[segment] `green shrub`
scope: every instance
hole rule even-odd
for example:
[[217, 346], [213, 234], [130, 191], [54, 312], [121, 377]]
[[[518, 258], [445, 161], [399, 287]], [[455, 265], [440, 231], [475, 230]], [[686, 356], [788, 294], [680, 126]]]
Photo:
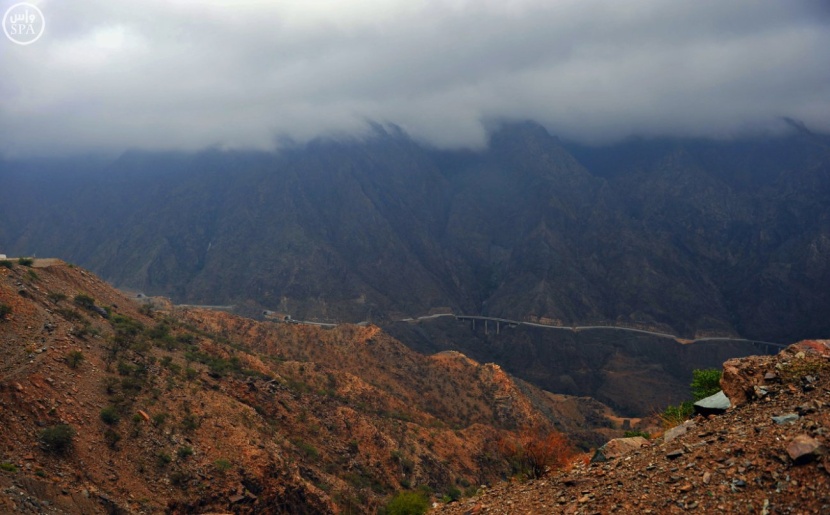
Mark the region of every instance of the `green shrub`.
[[170, 455], [164, 452], [159, 452], [156, 456], [156, 465], [160, 468], [165, 467], [173, 461]]
[[400, 492], [393, 497], [385, 507], [387, 515], [421, 515], [427, 512], [429, 505], [428, 501], [421, 493], [417, 492], [408, 491], [406, 492]]
[[182, 488], [185, 487], [190, 479], [190, 475], [183, 471], [176, 471], [170, 474], [170, 483], [174, 486]]
[[7, 472], [17, 472], [17, 468], [14, 464], [7, 462], [0, 462], [0, 470]]
[[192, 447], [188, 446], [181, 446], [177, 451], [177, 457], [180, 459], [185, 459], [193, 455], [194, 453]]
[[642, 431], [638, 430], [629, 430], [624, 432], [624, 436], [625, 438], [636, 437], [642, 437], [646, 439], [650, 439], [650, 434], [647, 432]]
[[113, 406], [109, 406], [101, 410], [100, 415], [101, 420], [108, 425], [113, 425], [117, 424], [120, 420], [120, 415], [117, 409]]
[[299, 438], [296, 438], [291, 440], [303, 453], [307, 457], [313, 460], [317, 460], [319, 457], [319, 451], [311, 444]]
[[60, 454], [67, 452], [71, 448], [76, 431], [71, 426], [64, 424], [59, 424], [45, 429], [39, 434], [39, 439], [45, 450], [55, 453]]
[[18, 264], [22, 265], [20, 266], [25, 266], [30, 267], [34, 264], [34, 259], [29, 257], [22, 257], [18, 259]]
[[76, 295], [73, 300], [76, 305], [85, 309], [90, 310], [95, 306], [95, 299], [88, 295], [81, 293]]
[[122, 437], [118, 432], [111, 428], [107, 428], [104, 433], [104, 439], [107, 444], [111, 449], [115, 449], [118, 443]]
[[443, 496], [442, 501], [446, 503], [457, 501], [462, 497], [462, 493], [460, 489], [453, 485], [451, 485], [447, 490], [446, 494]]
[[0, 260], [0, 267], [5, 267], [9, 269], [12, 269], [14, 265], [13, 265], [12, 261], [8, 260]]
[[166, 413], [159, 413], [152, 416], [152, 424], [156, 427], [163, 427], [169, 415]]
[[86, 318], [77, 311], [73, 309], [65, 308], [56, 308], [55, 311], [56, 312], [64, 317], [67, 321], [72, 322], [88, 322]]
[[231, 462], [228, 460], [223, 458], [215, 461], [214, 466], [216, 467], [217, 471], [223, 474], [230, 470], [232, 466]]
[[720, 383], [722, 372], [720, 369], [698, 369], [693, 371], [693, 379], [691, 383], [691, 389], [694, 400], [698, 401], [715, 394], [721, 390]]
[[57, 304], [66, 299], [66, 295], [62, 293], [58, 292], [52, 292], [48, 294], [48, 298], [53, 304]]
[[200, 421], [198, 417], [192, 413], [188, 413], [183, 417], [181, 425], [182, 429], [185, 433], [189, 433], [197, 429], [200, 425]]
[[5, 320], [6, 316], [12, 313], [12, 307], [6, 304], [0, 304], [0, 321]]
[[663, 413], [659, 414], [664, 428], [668, 429], [676, 426], [687, 420], [694, 412], [693, 402], [687, 401], [675, 406], [673, 405], [668, 406]]
[[84, 359], [83, 352], [79, 351], [80, 350], [71, 351], [67, 356], [66, 359], [68, 366], [73, 369], [76, 369]]

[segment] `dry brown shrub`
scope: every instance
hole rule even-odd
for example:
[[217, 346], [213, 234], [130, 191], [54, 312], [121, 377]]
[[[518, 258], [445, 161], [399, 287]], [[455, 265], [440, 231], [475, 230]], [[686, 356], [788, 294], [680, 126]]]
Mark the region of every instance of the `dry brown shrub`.
[[575, 454], [574, 448], [565, 436], [559, 432], [542, 429], [525, 429], [518, 433], [504, 436], [497, 443], [499, 452], [511, 463], [514, 473], [533, 479], [541, 478], [550, 470], [560, 469], [569, 465]]

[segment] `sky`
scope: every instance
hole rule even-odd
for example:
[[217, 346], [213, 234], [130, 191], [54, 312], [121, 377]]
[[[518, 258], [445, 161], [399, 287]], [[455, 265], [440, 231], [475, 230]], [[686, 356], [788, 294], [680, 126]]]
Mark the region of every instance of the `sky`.
[[[123, 151], [130, 148], [194, 150], [207, 147], [272, 149], [284, 142], [364, 134], [371, 122], [395, 124], [420, 141], [443, 148], [478, 147], [486, 143], [487, 128], [502, 121], [535, 120], [560, 137], [584, 143], [606, 143], [631, 136], [697, 136], [728, 138], [783, 130], [782, 116], [800, 120], [813, 130], [830, 132], [830, 1], [717, 0], [276, 0], [30, 0], [47, 20], [41, 38], [25, 46], [0, 37], [0, 156], [29, 156]], [[0, 0], [3, 13], [19, 0]]]

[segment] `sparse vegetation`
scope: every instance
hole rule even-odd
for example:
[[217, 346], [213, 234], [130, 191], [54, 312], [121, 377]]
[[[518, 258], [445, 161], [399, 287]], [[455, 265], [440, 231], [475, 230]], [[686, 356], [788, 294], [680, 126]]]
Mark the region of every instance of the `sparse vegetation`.
[[194, 453], [192, 447], [188, 446], [183, 446], [178, 449], [176, 454], [179, 459], [186, 459], [193, 455]]
[[650, 434], [647, 432], [642, 431], [638, 430], [630, 430], [624, 432], [624, 437], [628, 438], [631, 437], [642, 437], [648, 439], [650, 439]]
[[462, 493], [460, 489], [453, 485], [451, 485], [447, 488], [446, 492], [442, 498], [443, 503], [447, 503], [459, 500], [462, 497]]
[[34, 259], [29, 257], [21, 257], [19, 258], [18, 259], [18, 264], [22, 266], [25, 266], [30, 267], [34, 264]]
[[154, 415], [151, 419], [153, 426], [158, 427], [163, 427], [167, 420], [169, 416], [167, 413], [159, 413]]
[[75, 295], [73, 301], [76, 305], [84, 309], [91, 310], [95, 305], [95, 299], [88, 295], [82, 293]]
[[18, 471], [17, 467], [13, 464], [8, 462], [0, 462], [0, 471], [9, 472], [13, 473]]
[[10, 269], [12, 269], [14, 266], [11, 260], [0, 260], [0, 267], [4, 267]]
[[803, 356], [794, 358], [782, 364], [778, 369], [778, 374], [784, 382], [791, 382], [798, 381], [809, 375], [816, 375], [828, 366], [828, 362], [822, 358], [811, 356]]
[[294, 445], [300, 449], [305, 456], [311, 459], [316, 461], [320, 456], [319, 452], [316, 447], [309, 443], [299, 438], [295, 438], [291, 440]]
[[185, 487], [190, 479], [190, 475], [183, 471], [176, 471], [170, 474], [170, 483], [174, 486], [181, 488]]
[[429, 505], [428, 499], [420, 492], [407, 491], [396, 494], [385, 506], [385, 511], [386, 515], [421, 515], [427, 512]]
[[191, 413], [187, 413], [183, 418], [181, 424], [182, 431], [186, 433], [190, 433], [199, 427], [200, 423], [199, 418], [195, 415]]
[[536, 430], [529, 429], [521, 432], [516, 436], [507, 436], [501, 439], [497, 445], [500, 453], [510, 462], [513, 469], [513, 473], [526, 478], [537, 479], [544, 476], [551, 469], [561, 468], [568, 464], [574, 455], [574, 449], [563, 434], [554, 431]]
[[160, 468], [164, 468], [172, 462], [172, 457], [167, 453], [163, 452], [159, 452], [156, 456], [156, 465]]
[[68, 308], [58, 308], [54, 311], [64, 317], [67, 321], [74, 322], [88, 322], [86, 318], [76, 310]]
[[659, 417], [664, 428], [669, 429], [682, 423], [694, 414], [694, 402], [700, 400], [716, 393], [721, 389], [719, 384], [722, 372], [717, 369], [697, 369], [693, 371], [693, 379], [690, 385], [691, 391], [694, 401], [686, 401], [676, 405], [670, 405], [661, 413], [659, 413]]
[[232, 466], [231, 462], [228, 460], [223, 458], [215, 461], [214, 464], [215, 467], [219, 473], [223, 474], [230, 470]]
[[116, 407], [112, 406], [109, 406], [101, 410], [100, 417], [103, 422], [108, 425], [113, 425], [117, 424], [120, 420], [120, 415]]
[[120, 434], [112, 428], [108, 427], [104, 433], [104, 439], [106, 443], [111, 449], [115, 449], [118, 443], [122, 438]]
[[2, 303], [0, 303], [0, 321], [5, 320], [8, 315], [12, 313], [13, 309], [9, 305]]
[[64, 294], [59, 292], [52, 292], [48, 294], [48, 298], [53, 304], [57, 304], [65, 300], [68, 297]]
[[84, 361], [84, 355], [82, 351], [78, 350], [73, 350], [75, 351], [71, 351], [67, 354], [66, 361], [69, 367], [73, 369], [77, 369], [80, 364]]
[[76, 431], [70, 426], [66, 424], [58, 424], [45, 429], [39, 434], [39, 439], [44, 449], [50, 452], [58, 454], [63, 454], [67, 452], [71, 449]]
[[690, 417], [694, 412], [693, 402], [689, 401], [685, 401], [677, 405], [669, 405], [663, 412], [659, 414], [662, 424], [665, 429], [669, 429], [682, 423]]

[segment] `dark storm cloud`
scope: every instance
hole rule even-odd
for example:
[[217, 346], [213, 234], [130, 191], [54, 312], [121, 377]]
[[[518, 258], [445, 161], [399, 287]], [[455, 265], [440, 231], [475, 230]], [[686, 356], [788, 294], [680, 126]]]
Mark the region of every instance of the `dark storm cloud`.
[[[49, 30], [40, 41], [26, 47], [0, 40], [0, 153], [15, 154], [144, 148], [197, 148], [209, 145], [269, 148], [281, 137], [303, 140], [319, 135], [360, 133], [368, 120], [396, 123], [416, 137], [441, 146], [482, 144], [485, 122], [503, 119], [535, 119], [563, 137], [595, 142], [637, 134], [730, 136], [750, 131], [776, 130], [782, 116], [796, 117], [817, 130], [830, 130], [830, 84], [828, 12], [821, 2], [605, 1], [502, 0], [498, 1], [293, 1], [269, 2], [33, 0], [46, 15]], [[14, 1], [0, 3], [3, 11]]]

